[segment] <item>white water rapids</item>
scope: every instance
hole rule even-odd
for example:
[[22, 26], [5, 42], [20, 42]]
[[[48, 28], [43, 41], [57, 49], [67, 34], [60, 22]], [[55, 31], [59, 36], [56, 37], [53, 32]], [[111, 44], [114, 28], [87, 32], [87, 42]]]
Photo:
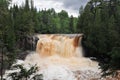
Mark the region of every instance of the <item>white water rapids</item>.
[[[23, 61], [17, 60], [19, 61], [15, 64], [22, 64], [25, 68], [29, 68], [31, 64], [32, 65], [35, 65], [36, 63], [39, 69], [39, 71], [35, 74], [43, 74], [43, 80], [102, 80], [100, 79], [101, 75], [100, 70], [97, 62], [93, 61], [88, 58], [83, 57], [81, 42], [81, 38], [83, 38], [79, 35], [74, 36], [76, 37], [71, 37], [60, 35], [38, 35], [39, 39], [38, 43], [37, 44], [36, 52], [32, 52], [26, 57], [25, 61]], [[7, 69], [6, 74], [4, 77], [8, 76], [6, 75], [10, 73], [13, 71], [8, 70]], [[7, 80], [10, 80], [10, 78], [7, 78]]]

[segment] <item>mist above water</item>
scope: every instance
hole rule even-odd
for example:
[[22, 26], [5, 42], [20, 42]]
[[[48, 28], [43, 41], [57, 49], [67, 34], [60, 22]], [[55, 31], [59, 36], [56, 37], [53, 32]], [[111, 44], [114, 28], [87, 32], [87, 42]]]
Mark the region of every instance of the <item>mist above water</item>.
[[99, 68], [98, 63], [89, 59], [89, 58], [84, 58], [81, 44], [82, 35], [77, 35], [73, 36], [69, 35], [61, 35], [56, 34], [52, 35], [38, 35], [36, 36], [40, 39], [39, 40], [37, 43], [36, 50], [35, 52], [30, 52], [32, 53], [28, 55], [25, 60], [22, 64], [25, 68], [29, 68], [31, 64], [32, 65], [37, 65], [39, 70], [36, 74], [43, 74], [43, 80], [89, 80], [95, 78], [100, 78], [100, 70], [97, 68]]
[[[39, 66], [40, 73], [42, 73], [44, 77], [44, 80], [55, 80], [53, 79], [62, 80], [77, 80], [76, 76], [75, 75], [74, 71], [84, 71], [82, 72], [87, 71], [85, 72], [89, 71], [90, 72], [86, 74], [89, 75], [95, 75], [99, 74], [98, 63], [89, 59], [90, 58], [85, 58], [83, 55], [81, 43], [82, 36], [81, 35], [77, 35], [73, 37], [62, 35], [38, 35], [39, 39], [38, 44], [37, 42], [36, 52], [27, 56], [25, 62], [25, 64], [37, 64], [38, 68]], [[83, 80], [89, 79], [88, 78], [88, 77], [91, 78], [89, 77], [91, 76], [86, 76], [87, 78]]]

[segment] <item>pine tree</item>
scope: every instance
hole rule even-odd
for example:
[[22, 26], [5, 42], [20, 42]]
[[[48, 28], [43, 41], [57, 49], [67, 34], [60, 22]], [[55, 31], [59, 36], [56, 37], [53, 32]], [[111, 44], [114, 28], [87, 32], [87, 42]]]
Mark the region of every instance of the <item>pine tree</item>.
[[75, 29], [74, 31], [74, 19], [72, 15], [71, 15], [69, 23], [69, 28], [71, 29], [69, 29], [71, 33], [74, 33]]
[[[78, 18], [78, 22], [77, 27], [79, 31], [78, 32], [84, 33], [86, 35], [86, 39], [83, 41], [83, 45], [85, 48], [87, 56], [93, 56], [98, 58], [102, 63], [101, 67], [103, 70], [105, 74], [111, 73], [111, 71], [116, 71], [120, 69], [119, 66], [118, 62], [117, 64], [119, 57], [119, 49], [120, 43], [119, 45], [120, 38], [119, 40], [120, 35], [119, 30], [120, 30], [118, 26], [119, 24], [118, 22], [120, 18], [119, 13], [120, 12], [119, 9], [120, 9], [119, 2], [118, 0], [106, 0], [108, 1], [102, 0], [91, 0], [86, 6], [83, 11]], [[113, 66], [113, 65], [117, 65], [118, 66]], [[99, 3], [99, 4], [96, 3], [100, 2]], [[107, 72], [109, 73], [106, 73]]]

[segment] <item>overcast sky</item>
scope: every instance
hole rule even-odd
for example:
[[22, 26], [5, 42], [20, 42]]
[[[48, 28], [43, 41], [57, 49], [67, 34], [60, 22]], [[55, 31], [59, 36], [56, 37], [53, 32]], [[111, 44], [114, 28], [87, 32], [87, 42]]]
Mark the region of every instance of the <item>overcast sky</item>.
[[[78, 15], [80, 6], [85, 6], [86, 4], [89, 0], [33, 0], [34, 2], [34, 6], [36, 6], [37, 10], [45, 9], [46, 7], [46, 9], [53, 8], [54, 8], [56, 12], [60, 12], [62, 10], [66, 10], [67, 11], [69, 15], [73, 15], [75, 17], [79, 16]], [[24, 3], [25, 0], [13, 0], [12, 3], [12, 4], [16, 4], [20, 5]]]

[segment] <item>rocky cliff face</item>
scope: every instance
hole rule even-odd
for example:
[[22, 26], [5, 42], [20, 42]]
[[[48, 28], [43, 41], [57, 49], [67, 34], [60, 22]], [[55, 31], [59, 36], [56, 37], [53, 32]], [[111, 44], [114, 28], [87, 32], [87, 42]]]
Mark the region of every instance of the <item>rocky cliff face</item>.
[[19, 49], [26, 51], [26, 50], [35, 51], [37, 42], [39, 39], [38, 37], [34, 36], [24, 36], [24, 38], [19, 40], [17, 43], [18, 43], [17, 46]]
[[37, 42], [39, 39], [38, 37], [34, 36], [25, 36], [22, 40], [18, 42], [18, 45], [19, 49], [23, 50], [19, 52], [17, 56], [17, 59], [21, 59], [24, 60], [25, 58], [31, 51], [35, 51], [36, 50], [36, 46]]

